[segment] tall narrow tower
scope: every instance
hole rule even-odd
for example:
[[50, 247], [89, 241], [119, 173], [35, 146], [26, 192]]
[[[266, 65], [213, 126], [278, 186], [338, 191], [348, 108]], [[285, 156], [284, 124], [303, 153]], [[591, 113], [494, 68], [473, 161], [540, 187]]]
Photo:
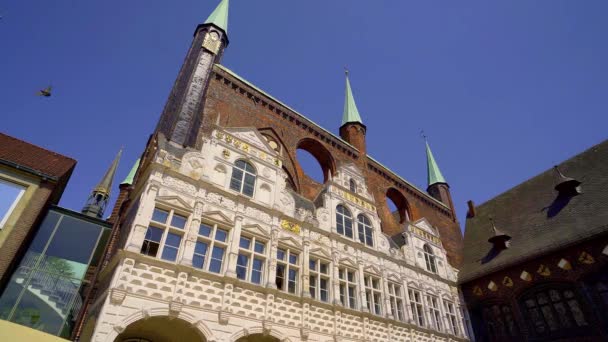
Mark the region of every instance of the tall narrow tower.
[[163, 134], [166, 139], [179, 145], [191, 147], [195, 145], [199, 126], [202, 120], [202, 111], [209, 78], [213, 68], [213, 64], [220, 62], [224, 51], [228, 44], [228, 16], [229, 0], [222, 0], [205, 22], [196, 28], [191, 46], [176, 80], [155, 131]]
[[81, 212], [86, 215], [102, 219], [105, 210], [108, 204], [113, 180], [115, 174], [122, 154], [122, 148], [118, 153], [110, 166], [99, 183], [92, 191], [86, 203]]
[[[435, 159], [428, 143], [425, 138], [426, 151], [427, 159], [427, 176], [428, 184], [427, 191], [431, 196], [440, 201], [446, 205], [449, 206], [453, 213], [454, 213], [454, 208], [450, 192], [450, 188], [444, 177], [441, 172]], [[454, 219], [456, 217], [454, 214]]]
[[360, 151], [362, 155], [366, 155], [366, 127], [363, 123], [354, 99], [349, 79], [349, 73], [347, 69], [345, 72], [346, 78], [344, 110], [342, 120], [342, 124], [339, 131], [341, 138], [348, 142]]

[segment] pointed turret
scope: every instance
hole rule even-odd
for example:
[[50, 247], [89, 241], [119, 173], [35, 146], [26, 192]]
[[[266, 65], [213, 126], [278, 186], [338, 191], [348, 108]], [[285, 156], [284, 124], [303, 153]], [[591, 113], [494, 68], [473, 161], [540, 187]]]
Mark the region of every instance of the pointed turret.
[[226, 33], [228, 33], [228, 18], [229, 0], [222, 0], [220, 3], [207, 19], [204, 24], [213, 24], [224, 31]]
[[228, 45], [228, 22], [229, 0], [222, 0], [203, 24], [197, 25], [192, 43], [174, 85], [157, 126], [156, 131], [166, 139], [179, 146], [195, 147], [197, 143], [197, 138], [202, 121], [203, 105], [214, 64], [220, 64], [225, 49]]
[[[340, 130], [340, 136], [349, 143], [359, 150], [362, 154], [366, 154], [366, 142], [365, 138], [366, 132], [366, 127], [363, 123], [354, 99], [350, 82], [348, 70], [345, 70], [346, 78], [345, 93], [344, 108]], [[359, 159], [363, 161], [363, 158]]]
[[129, 173], [120, 185], [129, 185], [129, 186], [133, 184], [134, 178], [140, 163], [140, 159], [138, 158], [134, 164], [132, 168]]
[[440, 170], [436, 162], [429, 145], [427, 140], [425, 140], [427, 160], [427, 173], [428, 187], [437, 183], [447, 183]]
[[83, 214], [102, 219], [104, 212], [109, 200], [112, 184], [122, 153], [122, 147], [101, 180], [91, 193], [85, 205], [82, 210]]
[[427, 161], [427, 180], [428, 184], [427, 191], [431, 196], [440, 201], [449, 207], [453, 213], [454, 221], [456, 221], [456, 216], [450, 192], [450, 188], [440, 170], [428, 143], [426, 136], [423, 136], [425, 140]]

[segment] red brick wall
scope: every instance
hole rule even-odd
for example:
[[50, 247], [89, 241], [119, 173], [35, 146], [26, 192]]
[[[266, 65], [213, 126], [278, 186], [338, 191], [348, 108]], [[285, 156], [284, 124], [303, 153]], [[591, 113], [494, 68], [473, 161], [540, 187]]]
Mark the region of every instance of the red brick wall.
[[[215, 127], [216, 121], [220, 115], [219, 125], [223, 127], [255, 127], [259, 129], [270, 129], [276, 133], [285, 150], [284, 157], [284, 167], [291, 175], [300, 193], [310, 200], [314, 200], [323, 186], [303, 174], [296, 160], [296, 150], [302, 139], [313, 139], [319, 142], [310, 152], [315, 156], [315, 148], [327, 149], [336, 166], [349, 162], [354, 162], [363, 168], [369, 190], [373, 193], [380, 217], [383, 221], [382, 230], [387, 234], [392, 235], [403, 231], [404, 225], [394, 220], [388, 209], [385, 198], [387, 190], [392, 186], [400, 191], [407, 200], [411, 219], [415, 220], [424, 217], [438, 228], [447, 251], [449, 262], [456, 267], [461, 263], [462, 235], [452, 210], [434, 202], [428, 195], [399, 180], [393, 175], [382, 167], [362, 156], [353, 148], [313, 125], [308, 121], [256, 91], [225, 72], [216, 68], [216, 74], [211, 78], [207, 93], [203, 116], [202, 128], [199, 134], [198, 144], [200, 145], [202, 136], [208, 136]], [[321, 166], [329, 169], [329, 165]]]

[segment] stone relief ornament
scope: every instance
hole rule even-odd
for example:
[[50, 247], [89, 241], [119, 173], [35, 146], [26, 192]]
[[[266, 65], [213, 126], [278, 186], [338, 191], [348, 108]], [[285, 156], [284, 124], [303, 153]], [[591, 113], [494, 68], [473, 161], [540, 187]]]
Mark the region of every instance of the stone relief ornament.
[[263, 212], [255, 208], [251, 207], [247, 207], [245, 210], [245, 215], [256, 219], [260, 221], [268, 223], [271, 222], [272, 218], [269, 214]]
[[179, 191], [185, 193], [192, 195], [195, 195], [197, 191], [195, 186], [191, 184], [189, 184], [181, 180], [174, 178], [170, 176], [165, 176], [162, 181], [163, 185], [167, 186], [168, 187]]
[[297, 224], [284, 219], [282, 220], [281, 221], [281, 228], [288, 231], [292, 232], [296, 234], [299, 234], [301, 230], [301, 227]]
[[329, 220], [329, 210], [325, 208], [322, 208], [317, 210], [317, 217], [319, 221], [324, 222], [328, 222]]
[[265, 167], [262, 172], [262, 175], [267, 178], [269, 178], [271, 175], [271, 170], [269, 168]]
[[236, 206], [235, 202], [220, 195], [216, 193], [208, 193], [206, 197], [207, 201], [208, 201], [222, 207], [226, 208], [230, 210], [235, 210]]

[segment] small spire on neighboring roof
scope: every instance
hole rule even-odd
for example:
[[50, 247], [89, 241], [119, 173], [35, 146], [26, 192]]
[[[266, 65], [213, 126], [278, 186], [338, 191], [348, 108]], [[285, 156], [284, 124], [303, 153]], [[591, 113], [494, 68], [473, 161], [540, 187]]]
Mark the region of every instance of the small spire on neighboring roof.
[[229, 0], [221, 0], [220, 4], [218, 5], [205, 22], [205, 24], [213, 24], [224, 31], [227, 35], [228, 31], [228, 20], [229, 4]]
[[101, 219], [109, 200], [113, 179], [115, 174], [122, 154], [123, 148], [121, 148], [101, 180], [91, 193], [85, 205], [82, 210], [83, 214]]
[[501, 249], [505, 249], [509, 247], [510, 243], [509, 241], [510, 241], [512, 237], [502, 232], [496, 228], [494, 221], [492, 217], [490, 217], [489, 220], [491, 224], [493, 236], [491, 236], [487, 241], [493, 244], [495, 248]]
[[436, 162], [429, 145], [426, 135], [422, 131], [422, 135], [425, 141], [426, 148], [427, 162], [427, 176], [428, 186], [438, 183], [447, 183], [440, 170]]
[[347, 123], [358, 123], [362, 124], [363, 123], [361, 118], [353, 96], [351, 87], [349, 79], [349, 71], [345, 66], [346, 85], [345, 92], [344, 113], [343, 111], [342, 125], [345, 125]]
[[582, 183], [574, 178], [568, 177], [562, 174], [557, 165], [555, 165], [554, 168], [558, 175], [559, 179], [558, 184], [553, 188], [561, 195], [571, 196], [575, 196], [582, 193], [580, 186]]
[[140, 159], [138, 158], [134, 164], [132, 168], [129, 173], [120, 185], [132, 185], [136, 173], [140, 163]]
[[110, 166], [104, 175], [102, 179], [99, 184], [95, 187], [94, 192], [103, 193], [107, 194], [109, 197], [110, 193], [112, 184], [119, 162], [123, 151], [123, 146], [121, 148]]

